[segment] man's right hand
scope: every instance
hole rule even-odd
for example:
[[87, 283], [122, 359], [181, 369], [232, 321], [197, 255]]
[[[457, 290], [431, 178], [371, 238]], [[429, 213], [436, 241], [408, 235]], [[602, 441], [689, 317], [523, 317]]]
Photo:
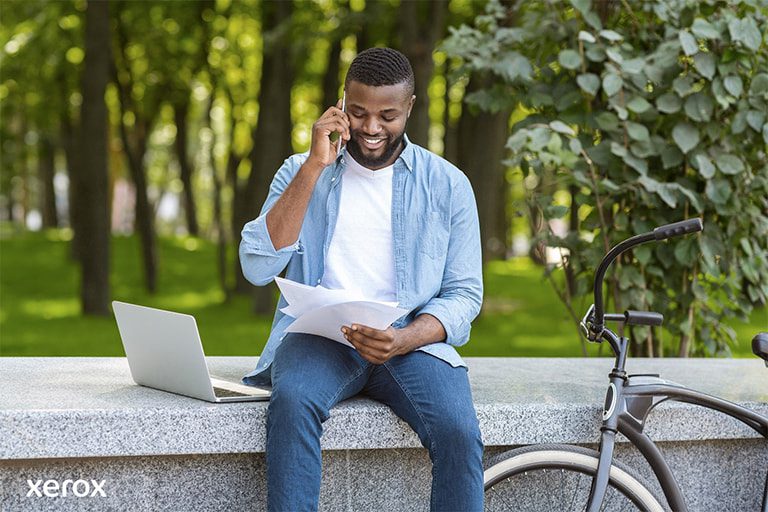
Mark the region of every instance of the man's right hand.
[[[331, 107], [313, 124], [310, 154], [307, 162], [320, 169], [325, 167], [333, 162], [337, 156], [342, 141], [347, 142], [350, 138], [350, 126], [349, 119], [346, 113], [341, 110], [342, 101], [340, 99], [336, 105]], [[331, 141], [330, 136], [334, 132], [339, 133], [340, 137], [334, 142]]]

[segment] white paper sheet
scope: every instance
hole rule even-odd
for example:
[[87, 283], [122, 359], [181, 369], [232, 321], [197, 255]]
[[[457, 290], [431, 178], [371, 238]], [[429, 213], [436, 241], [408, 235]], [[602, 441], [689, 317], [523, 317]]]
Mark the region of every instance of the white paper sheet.
[[284, 313], [297, 319], [286, 328], [285, 332], [296, 332], [320, 335], [350, 346], [340, 330], [342, 326], [356, 323], [383, 330], [389, 327], [394, 321], [407, 314], [408, 310], [397, 307], [397, 303], [365, 300], [358, 290], [331, 290], [320, 286], [314, 287], [277, 277], [276, 282], [289, 306], [280, 309]]

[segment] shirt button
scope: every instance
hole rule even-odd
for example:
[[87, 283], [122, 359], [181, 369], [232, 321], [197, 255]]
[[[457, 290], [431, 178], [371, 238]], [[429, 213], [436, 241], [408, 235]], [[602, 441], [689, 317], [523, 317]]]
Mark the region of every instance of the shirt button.
[[318, 279], [317, 282], [317, 284], [320, 284], [321, 283], [321, 279]]
[[333, 183], [335, 181], [335, 177], [334, 176], [331, 180]]

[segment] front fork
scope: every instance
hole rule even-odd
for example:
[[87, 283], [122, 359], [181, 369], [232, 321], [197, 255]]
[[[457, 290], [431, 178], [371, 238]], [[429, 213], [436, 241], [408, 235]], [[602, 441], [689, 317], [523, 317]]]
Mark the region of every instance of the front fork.
[[608, 486], [615, 444], [615, 439], [618, 429], [618, 421], [617, 406], [620, 402], [623, 389], [627, 377], [621, 364], [622, 369], [614, 368], [610, 375], [610, 382], [606, 397], [603, 413], [603, 423], [601, 427], [601, 437], [599, 449], [599, 460], [596, 474], [592, 481], [587, 508], [587, 512], [598, 512], [602, 505]]

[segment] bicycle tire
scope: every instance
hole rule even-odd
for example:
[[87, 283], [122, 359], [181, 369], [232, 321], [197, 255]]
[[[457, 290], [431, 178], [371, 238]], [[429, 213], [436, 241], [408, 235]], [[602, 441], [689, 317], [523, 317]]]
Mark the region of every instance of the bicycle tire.
[[[523, 447], [502, 453], [493, 458], [484, 474], [485, 498], [485, 510], [545, 511], [585, 510], [592, 480], [597, 468], [599, 454], [596, 450], [563, 444], [545, 444]], [[666, 509], [654, 491], [631, 469], [618, 461], [614, 461], [611, 470], [608, 490], [603, 504], [604, 510], [638, 510], [646, 512], [660, 512]]]

